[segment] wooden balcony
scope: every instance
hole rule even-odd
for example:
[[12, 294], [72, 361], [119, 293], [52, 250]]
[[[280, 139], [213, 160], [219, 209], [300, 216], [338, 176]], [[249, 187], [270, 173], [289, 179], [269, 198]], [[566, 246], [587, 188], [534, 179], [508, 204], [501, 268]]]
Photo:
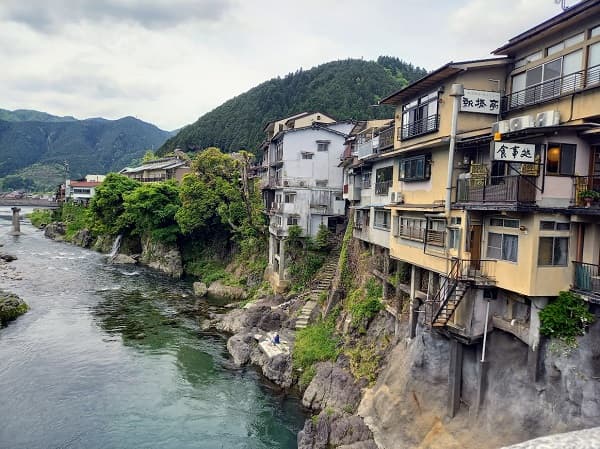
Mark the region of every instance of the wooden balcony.
[[459, 179], [457, 185], [456, 203], [491, 204], [501, 204], [505, 205], [508, 203], [527, 205], [534, 205], [536, 200], [536, 176], [512, 175], [514, 176], [503, 176], [493, 177], [486, 179]]

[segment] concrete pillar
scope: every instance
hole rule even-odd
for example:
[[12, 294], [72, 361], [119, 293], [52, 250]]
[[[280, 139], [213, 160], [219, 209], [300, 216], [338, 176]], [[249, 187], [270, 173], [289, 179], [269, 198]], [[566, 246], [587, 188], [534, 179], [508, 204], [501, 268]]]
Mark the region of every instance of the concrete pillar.
[[390, 294], [389, 290], [390, 290], [389, 284], [387, 281], [390, 271], [390, 263], [389, 250], [385, 249], [383, 251], [383, 270], [384, 280], [382, 284], [383, 300], [387, 300]]
[[539, 331], [540, 325], [539, 312], [548, 304], [548, 297], [531, 297], [531, 307], [529, 329], [529, 337], [528, 360], [527, 360], [530, 379], [534, 382], [538, 380], [539, 368], [539, 349], [540, 335]]
[[480, 412], [487, 388], [487, 374], [489, 366], [489, 362], [486, 360], [482, 362], [481, 349], [480, 347], [477, 352], [478, 354], [478, 373], [477, 386], [476, 397], [474, 407], [475, 416], [477, 416]]
[[285, 265], [285, 252], [286, 242], [283, 238], [280, 242], [279, 255], [279, 279], [282, 280], [284, 279]]
[[[396, 314], [395, 327], [394, 332], [395, 336], [399, 336], [400, 332], [400, 323], [402, 311], [402, 301], [401, 299], [402, 291], [400, 288], [400, 281], [399, 276], [397, 282], [395, 286], [395, 296]], [[398, 272], [400, 268], [400, 262], [396, 260], [396, 271]]]
[[20, 235], [22, 234], [20, 230], [20, 214], [21, 209], [17, 207], [13, 207], [11, 208], [12, 212], [12, 231], [9, 233], [12, 235]]
[[268, 264], [272, 266], [274, 261], [275, 247], [275, 237], [271, 234], [269, 234], [269, 245], [268, 252], [269, 250], [268, 257]]
[[416, 335], [416, 327], [418, 319], [418, 314], [417, 310], [419, 305], [419, 301], [416, 297], [417, 283], [421, 282], [420, 281], [420, 275], [418, 269], [415, 265], [411, 265], [411, 272], [410, 295], [410, 303], [409, 326], [409, 338], [413, 339]]
[[452, 339], [450, 341], [450, 361], [448, 383], [448, 416], [453, 419], [460, 406], [462, 376], [462, 371], [463, 351], [462, 344], [456, 340]]

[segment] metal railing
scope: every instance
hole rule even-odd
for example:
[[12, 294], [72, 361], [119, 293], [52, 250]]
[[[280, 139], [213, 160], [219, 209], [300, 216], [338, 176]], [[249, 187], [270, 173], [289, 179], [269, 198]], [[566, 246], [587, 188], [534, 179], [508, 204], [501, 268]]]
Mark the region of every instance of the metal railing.
[[[571, 202], [573, 205], [581, 207], [585, 206], [585, 201], [581, 194], [585, 191], [596, 191], [600, 196], [600, 175], [592, 175], [588, 176], [575, 176], [573, 179], [573, 192]], [[594, 203], [594, 207], [600, 207], [600, 203]]]
[[419, 136], [425, 134], [437, 131], [439, 127], [439, 115], [435, 114], [437, 115], [432, 115], [419, 120], [403, 124], [399, 131], [398, 135], [400, 140], [404, 140]]
[[491, 177], [485, 180], [481, 186], [481, 180], [475, 179], [459, 179], [457, 183], [457, 202], [500, 203], [508, 203], [512, 202], [523, 203], [535, 203], [536, 197], [536, 177], [532, 176], [514, 175], [502, 176]]
[[425, 235], [425, 227], [408, 226], [404, 226], [400, 225], [399, 230], [398, 237], [413, 240], [420, 241], [424, 241]]
[[395, 129], [393, 126], [389, 128], [380, 132], [379, 135], [379, 151], [384, 151], [384, 150], [392, 148], [394, 144], [394, 139]]
[[387, 195], [393, 183], [393, 180], [385, 180], [387, 181], [383, 181], [377, 182], [375, 184], [375, 191], [376, 195]]
[[600, 265], [598, 265], [573, 261], [574, 269], [574, 287], [579, 290], [591, 292], [600, 294]]
[[525, 89], [511, 93], [502, 98], [502, 113], [526, 107], [567, 95], [593, 85], [600, 83], [600, 64], [590, 68], [572, 73], [528, 87]]

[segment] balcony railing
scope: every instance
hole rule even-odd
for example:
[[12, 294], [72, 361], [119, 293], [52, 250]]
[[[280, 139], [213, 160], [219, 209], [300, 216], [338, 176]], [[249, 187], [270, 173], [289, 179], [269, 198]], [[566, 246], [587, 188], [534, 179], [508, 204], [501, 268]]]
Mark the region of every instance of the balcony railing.
[[384, 151], [393, 147], [394, 143], [394, 137], [395, 131], [394, 127], [391, 127], [379, 133], [379, 151]]
[[406, 239], [420, 241], [424, 241], [425, 233], [424, 227], [410, 226], [399, 226], [399, 232], [398, 237]]
[[597, 265], [580, 262], [573, 262], [574, 268], [574, 287], [579, 290], [600, 294], [600, 265]]
[[528, 87], [525, 89], [507, 95], [502, 98], [502, 112], [506, 112], [526, 107], [554, 99], [565, 95], [569, 95], [592, 85], [600, 83], [600, 65], [598, 65], [587, 69], [572, 73]]
[[444, 247], [446, 242], [446, 231], [432, 230], [427, 230], [426, 237], [426, 241], [427, 245], [431, 245], [435, 246]]
[[535, 203], [536, 197], [536, 177], [532, 176], [514, 175], [510, 176], [500, 176], [492, 177], [481, 185], [482, 180], [470, 179], [459, 179], [457, 185], [457, 202], [470, 203]]
[[375, 191], [376, 195], [387, 195], [394, 181], [390, 180], [385, 180], [387, 181], [383, 181], [377, 182], [375, 184]]
[[[571, 202], [574, 205], [578, 207], [584, 207], [586, 206], [584, 198], [581, 195], [582, 192], [587, 191], [596, 191], [600, 196], [600, 175], [593, 175], [589, 176], [578, 176], [574, 177], [573, 196]], [[596, 202], [592, 203], [593, 208], [600, 207], [600, 203]]]
[[439, 127], [439, 115], [432, 115], [422, 119], [407, 123], [403, 124], [399, 131], [399, 139], [404, 140], [408, 139], [429, 133], [437, 131]]

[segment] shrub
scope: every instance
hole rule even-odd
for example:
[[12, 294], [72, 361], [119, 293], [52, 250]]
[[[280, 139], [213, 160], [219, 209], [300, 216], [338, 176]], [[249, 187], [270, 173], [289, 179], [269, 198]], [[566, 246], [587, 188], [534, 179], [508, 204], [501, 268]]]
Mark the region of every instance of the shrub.
[[377, 377], [377, 370], [379, 366], [380, 358], [375, 349], [364, 344], [361, 343], [352, 348], [348, 348], [345, 352], [349, 359], [351, 372], [356, 379], [366, 379], [370, 385], [374, 383]]
[[587, 305], [583, 299], [578, 295], [567, 291], [561, 291], [556, 299], [544, 307], [539, 315], [540, 321], [540, 333], [546, 336], [560, 339], [571, 344], [575, 344], [575, 337], [584, 335], [585, 328], [595, 320], [594, 315], [589, 312]]
[[293, 365], [295, 369], [300, 369], [303, 373], [299, 383], [307, 385], [314, 375], [314, 368], [311, 368], [315, 363], [320, 361], [335, 360], [339, 353], [338, 345], [339, 341], [334, 335], [334, 319], [331, 318], [306, 327], [298, 331], [296, 337], [293, 353]]
[[45, 226], [55, 220], [53, 211], [48, 209], [36, 209], [28, 215], [32, 225], [39, 228], [40, 227]]
[[365, 332], [364, 325], [370, 321], [383, 307], [381, 300], [382, 294], [382, 285], [373, 278], [372, 278], [367, 281], [364, 289], [358, 289], [352, 292], [348, 298], [348, 309], [352, 316], [352, 323], [354, 326], [363, 325], [362, 331]]

